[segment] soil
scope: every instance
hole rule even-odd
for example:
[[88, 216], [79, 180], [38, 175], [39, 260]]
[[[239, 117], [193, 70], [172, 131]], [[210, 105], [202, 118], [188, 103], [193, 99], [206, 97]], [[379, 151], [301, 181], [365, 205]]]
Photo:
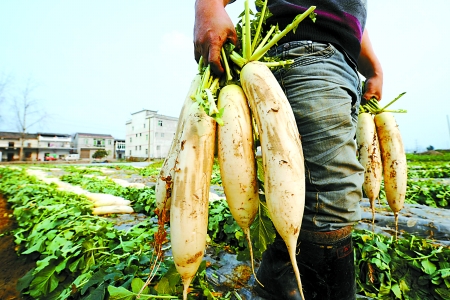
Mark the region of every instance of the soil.
[[14, 236], [9, 232], [15, 228], [14, 218], [9, 217], [12, 215], [12, 211], [8, 206], [6, 199], [0, 194], [0, 299], [7, 300], [24, 299], [16, 289], [17, 281], [36, 265], [34, 261], [27, 261], [25, 257], [19, 257], [15, 251]]

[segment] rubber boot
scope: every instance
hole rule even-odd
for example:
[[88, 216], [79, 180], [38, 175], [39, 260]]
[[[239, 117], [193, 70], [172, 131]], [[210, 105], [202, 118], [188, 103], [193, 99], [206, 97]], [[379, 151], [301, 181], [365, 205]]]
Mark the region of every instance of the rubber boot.
[[312, 232], [301, 230], [299, 252], [297, 259], [302, 281], [304, 295], [306, 299], [329, 300], [333, 299], [346, 300], [356, 300], [356, 283], [355, 274], [354, 257], [351, 233], [353, 228], [349, 226], [336, 231], [326, 232]]
[[261, 297], [269, 300], [273, 299], [278, 300], [302, 300], [299, 291], [297, 282], [286, 246], [283, 240], [277, 235], [274, 243], [270, 244], [262, 256], [262, 261], [256, 275], [256, 279], [254, 290]]
[[[300, 236], [299, 255], [297, 255], [297, 262], [299, 266], [304, 295], [307, 300], [313, 299], [322, 300], [356, 300], [356, 287], [353, 250], [351, 237], [352, 227], [348, 226], [339, 230], [328, 232], [311, 232], [302, 230]], [[262, 260], [256, 276], [258, 280], [255, 284], [254, 289], [262, 298], [269, 299], [302, 300], [287, 250], [283, 240], [278, 235], [275, 241], [263, 254]]]

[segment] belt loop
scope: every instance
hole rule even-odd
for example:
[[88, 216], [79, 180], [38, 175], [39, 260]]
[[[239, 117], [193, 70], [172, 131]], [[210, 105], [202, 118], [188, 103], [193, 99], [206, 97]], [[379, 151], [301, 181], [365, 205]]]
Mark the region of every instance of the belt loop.
[[307, 45], [308, 53], [313, 53], [314, 51], [313, 42], [309, 40], [307, 42], [308, 47]]

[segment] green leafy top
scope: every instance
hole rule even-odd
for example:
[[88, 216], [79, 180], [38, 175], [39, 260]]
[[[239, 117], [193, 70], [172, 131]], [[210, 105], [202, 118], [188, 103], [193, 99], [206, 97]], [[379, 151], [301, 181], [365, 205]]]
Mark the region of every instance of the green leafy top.
[[366, 104], [362, 105], [360, 105], [360, 108], [359, 113], [370, 113], [375, 115], [384, 112], [404, 113], [408, 112], [407, 111], [403, 109], [393, 110], [387, 110], [387, 108], [403, 96], [406, 92], [404, 92], [398, 95], [398, 96], [383, 107], [380, 106], [378, 100], [375, 98], [370, 99]]

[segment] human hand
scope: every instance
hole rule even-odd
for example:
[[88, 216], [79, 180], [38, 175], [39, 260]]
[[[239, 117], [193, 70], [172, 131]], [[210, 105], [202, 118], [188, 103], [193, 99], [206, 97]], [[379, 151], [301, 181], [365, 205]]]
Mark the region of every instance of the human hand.
[[363, 97], [363, 101], [368, 101], [373, 98], [377, 99], [379, 102], [382, 98], [382, 94], [383, 80], [382, 76], [378, 75], [380, 76], [373, 76], [369, 78], [366, 78], [363, 94], [362, 99]]
[[194, 40], [194, 52], [196, 61], [199, 62], [201, 56], [203, 57], [204, 63], [209, 64], [213, 73], [220, 76], [224, 71], [220, 61], [220, 57], [222, 46], [228, 41], [236, 45], [237, 41], [237, 37], [234, 26], [228, 14], [225, 9], [225, 6], [228, 2], [228, 0], [197, 0], [195, 6]]

